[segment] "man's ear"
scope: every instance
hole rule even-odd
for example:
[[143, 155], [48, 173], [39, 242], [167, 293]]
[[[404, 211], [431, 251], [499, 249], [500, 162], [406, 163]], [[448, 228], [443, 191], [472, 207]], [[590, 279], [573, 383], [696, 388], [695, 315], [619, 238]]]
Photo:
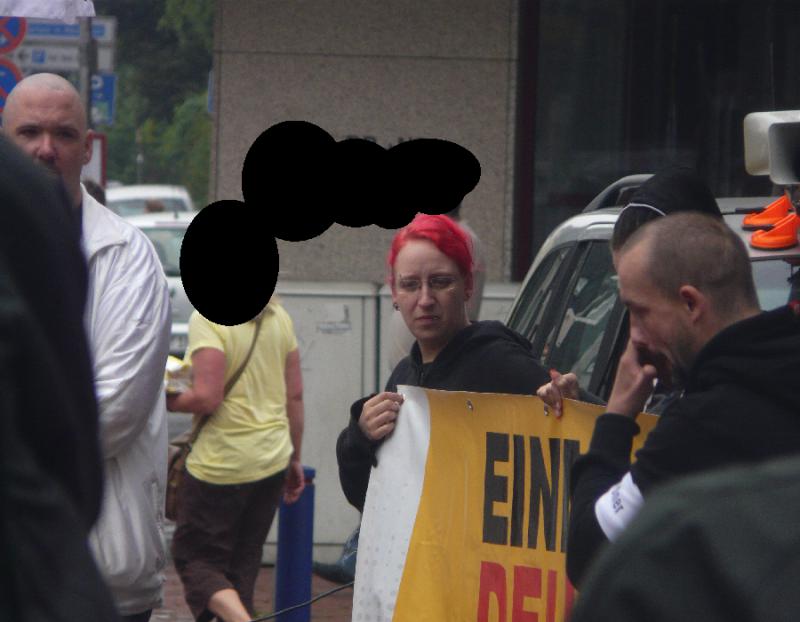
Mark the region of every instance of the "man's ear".
[[696, 322], [707, 314], [709, 301], [707, 297], [698, 289], [691, 285], [685, 285], [680, 287], [679, 294], [681, 301], [683, 307], [692, 321]]
[[86, 133], [85, 139], [84, 150], [83, 164], [85, 165], [89, 163], [92, 157], [93, 147], [93, 142], [94, 134], [93, 130], [89, 129]]

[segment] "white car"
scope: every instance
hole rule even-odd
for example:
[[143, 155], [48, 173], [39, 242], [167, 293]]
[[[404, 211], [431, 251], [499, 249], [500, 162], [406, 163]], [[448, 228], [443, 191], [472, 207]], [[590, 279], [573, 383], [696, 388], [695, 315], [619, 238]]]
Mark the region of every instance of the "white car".
[[153, 244], [161, 262], [169, 285], [172, 311], [172, 326], [170, 342], [170, 354], [183, 359], [188, 340], [188, 319], [194, 309], [185, 293], [180, 276], [179, 264], [181, 245], [187, 228], [198, 212], [192, 211], [179, 211], [144, 214], [127, 217], [126, 220], [143, 231]]
[[[581, 387], [607, 400], [615, 377], [616, 367], [628, 337], [623, 305], [619, 299], [616, 276], [609, 244], [615, 222], [621, 210], [620, 194], [642, 184], [651, 175], [637, 175], [621, 179], [604, 190], [579, 214], [568, 219], [550, 234], [536, 256], [521, 287], [507, 320], [507, 325], [531, 341], [533, 354], [545, 368], [576, 372]], [[800, 246], [782, 250], [757, 250], [748, 245], [752, 231], [745, 231], [741, 225], [745, 215], [763, 208], [777, 197], [717, 198], [717, 202], [727, 224], [741, 236], [749, 252], [759, 303], [767, 311], [796, 298], [800, 280]]]
[[146, 207], [147, 201], [160, 201], [164, 207], [164, 212], [193, 212], [195, 208], [189, 193], [184, 186], [172, 185], [155, 185], [147, 184], [112, 187], [106, 188], [106, 206], [113, 211], [123, 217], [147, 213]]

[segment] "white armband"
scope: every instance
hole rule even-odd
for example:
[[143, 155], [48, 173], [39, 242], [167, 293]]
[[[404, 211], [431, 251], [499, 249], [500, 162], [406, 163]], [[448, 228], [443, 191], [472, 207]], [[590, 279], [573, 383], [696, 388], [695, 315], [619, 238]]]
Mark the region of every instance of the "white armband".
[[595, 505], [595, 514], [599, 525], [603, 532], [610, 541], [614, 541], [637, 514], [644, 502], [641, 492], [633, 481], [629, 471], [622, 479], [599, 498]]

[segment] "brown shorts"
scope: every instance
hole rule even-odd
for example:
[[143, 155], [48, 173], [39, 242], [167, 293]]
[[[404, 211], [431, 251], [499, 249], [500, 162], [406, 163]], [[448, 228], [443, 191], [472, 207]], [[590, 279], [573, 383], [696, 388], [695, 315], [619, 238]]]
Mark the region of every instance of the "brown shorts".
[[210, 597], [219, 590], [231, 588], [236, 590], [248, 611], [253, 615], [253, 591], [262, 556], [262, 548], [280, 500], [285, 480], [285, 470], [277, 474], [259, 481], [236, 485], [215, 485], [198, 480], [186, 472], [178, 493], [178, 508], [176, 525], [171, 548], [175, 565], [182, 582], [186, 601], [196, 620], [203, 622], [215, 617], [206, 609]]

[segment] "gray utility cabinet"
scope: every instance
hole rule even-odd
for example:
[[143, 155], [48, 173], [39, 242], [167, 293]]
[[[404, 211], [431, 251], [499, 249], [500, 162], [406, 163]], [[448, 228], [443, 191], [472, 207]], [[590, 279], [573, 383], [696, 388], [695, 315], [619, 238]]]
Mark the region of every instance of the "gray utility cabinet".
[[[386, 327], [393, 310], [389, 288], [383, 284], [334, 282], [289, 282], [278, 284], [277, 291], [283, 305], [292, 318], [299, 345], [304, 386], [305, 424], [303, 447], [303, 463], [315, 469], [314, 559], [328, 563], [338, 558], [343, 542], [359, 522], [358, 512], [347, 503], [341, 490], [335, 453], [336, 438], [348, 422], [350, 404], [356, 399], [382, 389], [389, 374], [386, 355], [381, 346], [386, 340]], [[490, 284], [486, 283], [480, 318], [505, 320], [518, 289], [518, 284]], [[265, 546], [264, 560], [272, 563], [276, 557], [277, 517]]]

